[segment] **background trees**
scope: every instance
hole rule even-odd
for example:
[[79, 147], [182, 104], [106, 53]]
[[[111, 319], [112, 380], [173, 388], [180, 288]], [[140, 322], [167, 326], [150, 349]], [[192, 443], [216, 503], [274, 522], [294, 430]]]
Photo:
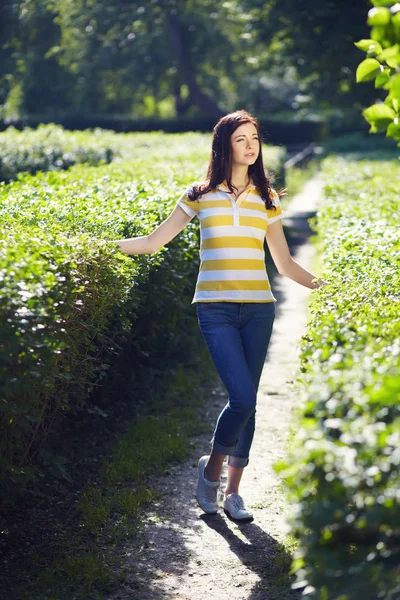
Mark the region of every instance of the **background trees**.
[[355, 72], [360, 57], [353, 40], [367, 37], [368, 29], [365, 17], [369, 0], [355, 0], [348, 6], [337, 0], [233, 0], [216, 4], [210, 0], [152, 0], [148, 2], [117, 0], [111, 3], [104, 0], [16, 0], [0, 6], [0, 116], [7, 118], [23, 114], [99, 113], [135, 116], [218, 115], [225, 111], [244, 106], [259, 114], [288, 113], [302, 115], [331, 109], [332, 103], [346, 111], [359, 110], [383, 95], [383, 91], [355, 84]]

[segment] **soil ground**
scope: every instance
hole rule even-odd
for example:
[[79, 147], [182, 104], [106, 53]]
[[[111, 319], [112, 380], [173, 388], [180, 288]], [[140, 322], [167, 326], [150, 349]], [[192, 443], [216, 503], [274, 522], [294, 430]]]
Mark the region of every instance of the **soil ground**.
[[[149, 509], [145, 518], [145, 534], [141, 545], [123, 548], [128, 575], [127, 580], [116, 593], [107, 596], [107, 600], [133, 599], [138, 600], [201, 600], [206, 597], [221, 600], [282, 600], [298, 598], [300, 594], [290, 589], [289, 577], [282, 577], [282, 571], [288, 571], [289, 555], [285, 555], [282, 543], [288, 533], [286, 518], [290, 511], [281, 480], [272, 467], [273, 463], [285, 456], [293, 409], [299, 405], [299, 390], [295, 383], [298, 372], [298, 343], [305, 330], [311, 291], [278, 274], [272, 281], [273, 292], [277, 300], [274, 328], [259, 388], [256, 431], [249, 463], [242, 480], [241, 493], [254, 515], [254, 522], [238, 524], [230, 520], [221, 509], [218, 515], [205, 515], [198, 506], [194, 497], [197, 479], [197, 461], [200, 455], [208, 453], [215, 421], [226, 400], [226, 394], [222, 384], [213, 391], [206, 416], [210, 431], [194, 440], [193, 451], [186, 461], [173, 466], [151, 486], [160, 493], [160, 500]], [[309, 239], [311, 233], [307, 219], [315, 214], [322, 195], [322, 177], [318, 175], [305, 185], [302, 192], [293, 198], [285, 211], [284, 222], [288, 228], [287, 237], [293, 259], [312, 272], [314, 248]], [[227, 474], [223, 472], [223, 484]]]

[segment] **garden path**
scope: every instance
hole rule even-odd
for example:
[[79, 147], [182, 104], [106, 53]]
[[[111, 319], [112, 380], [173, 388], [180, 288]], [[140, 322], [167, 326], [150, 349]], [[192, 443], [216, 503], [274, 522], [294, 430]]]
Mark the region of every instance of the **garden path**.
[[[202, 600], [207, 597], [222, 600], [282, 600], [298, 598], [300, 593], [291, 590], [287, 574], [289, 559], [282, 544], [287, 534], [285, 517], [290, 511], [279, 476], [273, 470], [272, 463], [285, 456], [287, 441], [293, 410], [299, 404], [299, 393], [294, 387], [298, 366], [298, 342], [305, 330], [311, 291], [284, 277], [271, 273], [273, 291], [277, 299], [274, 328], [259, 388], [256, 431], [249, 464], [243, 478], [241, 492], [255, 517], [252, 523], [238, 525], [227, 518], [222, 509], [218, 515], [205, 515], [197, 505], [194, 496], [197, 477], [197, 458], [207, 452], [214, 422], [226, 400], [222, 386], [214, 389], [207, 414], [210, 424], [210, 431], [194, 440], [193, 452], [187, 460], [172, 467], [154, 483], [154, 488], [161, 493], [161, 500], [148, 511], [145, 524], [146, 539], [141, 548], [126, 556], [127, 567], [131, 567], [126, 583], [106, 600], [134, 599], [139, 600]], [[284, 223], [288, 227], [286, 234], [293, 258], [311, 272], [315, 246], [309, 241], [310, 233], [307, 219], [315, 213], [322, 196], [322, 175], [316, 174], [304, 187], [302, 191], [292, 199], [285, 211]]]

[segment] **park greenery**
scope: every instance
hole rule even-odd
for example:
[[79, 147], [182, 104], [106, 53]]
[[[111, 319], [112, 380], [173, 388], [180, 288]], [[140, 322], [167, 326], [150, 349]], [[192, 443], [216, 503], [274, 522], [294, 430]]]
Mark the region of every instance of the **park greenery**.
[[[275, 466], [286, 482], [295, 508], [290, 527], [299, 544], [292, 568], [305, 597], [321, 600], [394, 600], [399, 594], [399, 466], [400, 462], [399, 359], [400, 222], [398, 211], [400, 171], [393, 145], [400, 145], [400, 6], [388, 0], [354, 0], [350, 6], [336, 0], [233, 0], [216, 4], [210, 1], [152, 0], [148, 3], [69, 0], [16, 0], [0, 8], [0, 119], [4, 126], [32, 117], [38, 122], [60, 122], [63, 116], [129, 118], [184, 122], [205, 117], [214, 121], [226, 111], [243, 106], [256, 114], [300, 123], [300, 133], [308, 129], [307, 119], [323, 116], [333, 134], [346, 129], [347, 134], [324, 145], [325, 201], [312, 222], [327, 284], [312, 298], [309, 324], [301, 342], [299, 385], [304, 401], [293, 453]], [[0, 136], [0, 274], [2, 284], [0, 322], [0, 503], [4, 530], [16, 504], [43, 496], [44, 485], [57, 490], [72, 483], [67, 456], [57, 446], [64, 423], [73, 418], [108, 419], [109, 406], [100, 391], [114, 378], [122, 382], [121, 363], [129, 364], [130, 403], [139, 409], [132, 424], [100, 467], [100, 486], [86, 484], [68, 527], [78, 526], [71, 538], [66, 530], [59, 557], [36, 557], [41, 568], [38, 586], [56, 586], [58, 593], [101, 593], [118, 581], [99, 542], [105, 536], [115, 545], [134, 532], [139, 512], [152, 495], [146, 486], [146, 476], [185, 456], [188, 438], [199, 426], [195, 405], [201, 398], [205, 375], [199, 376], [199, 340], [194, 315], [187, 313], [198, 268], [199, 231], [197, 222], [190, 223], [181, 235], [152, 255], [125, 256], [109, 240], [148, 234], [169, 214], [182, 190], [205, 175], [211, 139], [210, 133], [118, 133], [98, 128], [91, 131], [68, 131], [56, 124], [21, 131], [9, 126]], [[264, 145], [264, 160], [277, 184], [284, 185], [285, 149]], [[159, 407], [165, 402], [164, 424], [156, 420], [145, 400], [150, 394]], [[361, 114], [373, 133], [387, 132], [366, 149]], [[293, 169], [287, 178], [290, 189], [299, 188], [307, 171]], [[22, 594], [33, 594], [28, 576]], [[160, 444], [145, 448], [145, 437], [156, 441]], [[183, 403], [192, 389], [193, 407]], [[118, 487], [129, 481], [134, 491]], [[311, 160], [309, 174], [318, 164]]]
[[399, 473], [400, 412], [399, 408], [400, 330], [399, 312], [400, 266], [400, 228], [398, 208], [398, 192], [400, 184], [400, 168], [391, 161], [371, 160], [351, 160], [347, 157], [331, 157], [324, 160], [325, 200], [314, 221], [325, 274], [330, 283], [312, 300], [306, 334], [302, 337], [300, 388], [304, 395], [304, 407], [296, 444], [289, 458], [276, 466], [288, 484], [294, 505], [292, 531], [301, 540], [293, 567], [298, 574], [298, 583], [307, 589], [306, 597], [328, 600], [351, 600], [362, 597], [366, 600], [396, 598], [399, 584], [399, 542], [398, 515], [400, 480]]
[[2, 6], [0, 36], [0, 117], [9, 122], [27, 116], [39, 116], [44, 121], [60, 121], [62, 115], [123, 115], [140, 119], [155, 117], [166, 119], [204, 115], [213, 119], [230, 110], [243, 107], [259, 116], [269, 117], [279, 115], [287, 121], [322, 115], [329, 117], [332, 128], [362, 126], [361, 109], [382, 96], [382, 90], [356, 84], [355, 75], [360, 53], [353, 41], [368, 36], [368, 27], [365, 20], [368, 0], [357, 0], [345, 6], [337, 0], [299, 0], [233, 0], [217, 3], [206, 0], [152, 0], [147, 3], [99, 0], [95, 2], [72, 1], [16, 0]]
[[[7, 128], [0, 138], [0, 182], [8, 182], [15, 179], [20, 172], [35, 174], [38, 171], [61, 170], [67, 169], [74, 164], [81, 163], [95, 165], [111, 162], [116, 152], [116, 144], [118, 137], [111, 131], [106, 138], [106, 132], [98, 130], [89, 135], [85, 132], [68, 132], [57, 126], [51, 124], [47, 125], [40, 125], [35, 129], [26, 128], [22, 133], [12, 127]], [[117, 144], [120, 148], [123, 136]]]

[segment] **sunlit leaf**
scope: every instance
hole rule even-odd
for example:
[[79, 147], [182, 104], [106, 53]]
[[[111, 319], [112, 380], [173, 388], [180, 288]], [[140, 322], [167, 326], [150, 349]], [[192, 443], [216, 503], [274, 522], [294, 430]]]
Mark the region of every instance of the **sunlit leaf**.
[[359, 82], [371, 80], [375, 78], [380, 72], [381, 66], [379, 62], [375, 59], [367, 58], [358, 65], [356, 73], [356, 81]]
[[368, 13], [368, 24], [372, 26], [380, 26], [389, 25], [391, 18], [391, 14], [389, 8], [379, 7], [375, 7], [370, 9]]
[[373, 53], [378, 54], [382, 51], [382, 47], [380, 43], [375, 40], [371, 39], [363, 39], [358, 42], [355, 42], [355, 46], [364, 51], [369, 53]]

